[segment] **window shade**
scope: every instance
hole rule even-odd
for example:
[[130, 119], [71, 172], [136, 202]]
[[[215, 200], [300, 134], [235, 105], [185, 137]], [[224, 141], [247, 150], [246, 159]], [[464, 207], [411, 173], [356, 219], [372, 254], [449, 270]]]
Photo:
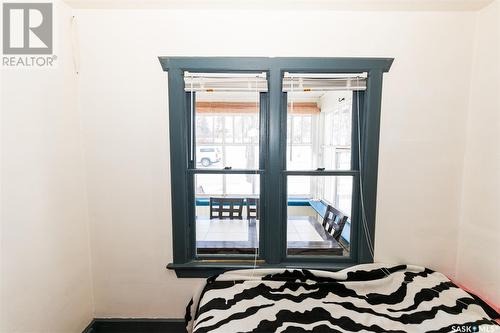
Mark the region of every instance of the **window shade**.
[[367, 75], [366, 73], [352, 74], [325, 74], [289, 73], [285, 73], [282, 88], [283, 92], [319, 91], [357, 90], [366, 90], [366, 81]]
[[232, 91], [255, 92], [268, 92], [268, 87], [266, 73], [202, 73], [184, 72], [185, 91], [196, 91], [215, 92]]

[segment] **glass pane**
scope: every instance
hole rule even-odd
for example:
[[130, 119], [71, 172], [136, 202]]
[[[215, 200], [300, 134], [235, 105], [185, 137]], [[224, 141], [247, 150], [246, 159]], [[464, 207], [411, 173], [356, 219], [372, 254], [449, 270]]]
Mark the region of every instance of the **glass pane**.
[[288, 197], [287, 220], [287, 255], [322, 255], [349, 256], [350, 244], [351, 214], [353, 182], [353, 176], [288, 176], [287, 181]]
[[298, 92], [288, 92], [287, 135], [287, 170], [312, 170], [323, 167], [327, 170], [350, 170], [351, 163], [352, 91], [302, 91]]
[[223, 175], [199, 174], [195, 176], [195, 191], [196, 213], [195, 227], [196, 231], [196, 248], [198, 254], [255, 254], [258, 248], [259, 240], [260, 204], [260, 176], [256, 174], [227, 174]]
[[235, 169], [258, 169], [259, 161], [259, 92], [221, 92], [196, 92], [195, 121], [196, 168], [210, 168], [221, 169], [227, 167]]

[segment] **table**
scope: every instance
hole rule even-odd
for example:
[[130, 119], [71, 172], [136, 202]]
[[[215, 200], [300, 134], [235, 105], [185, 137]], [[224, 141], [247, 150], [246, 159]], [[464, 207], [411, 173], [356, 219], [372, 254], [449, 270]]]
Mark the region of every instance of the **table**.
[[[198, 254], [254, 254], [257, 247], [258, 249], [259, 229], [259, 220], [252, 219], [248, 220], [244, 219], [240, 220], [236, 219], [210, 219], [207, 217], [197, 217], [196, 224], [196, 245]], [[319, 222], [312, 217], [308, 216], [292, 216], [288, 218], [287, 231], [287, 251], [289, 255], [343, 255], [343, 249], [340, 244], [327, 233], [325, 231]]]

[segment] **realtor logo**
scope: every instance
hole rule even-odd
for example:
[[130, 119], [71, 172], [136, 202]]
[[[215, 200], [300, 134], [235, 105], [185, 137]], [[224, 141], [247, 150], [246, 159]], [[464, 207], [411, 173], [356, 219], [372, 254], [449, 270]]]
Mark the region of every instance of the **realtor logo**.
[[2, 67], [7, 68], [51, 68], [55, 66], [55, 61], [58, 57], [53, 53], [54, 45], [54, 31], [53, 2], [47, 2], [22, 3], [16, 2], [8, 2], [3, 4], [3, 48]]
[[53, 20], [52, 3], [3, 3], [3, 54], [52, 54], [53, 50]]

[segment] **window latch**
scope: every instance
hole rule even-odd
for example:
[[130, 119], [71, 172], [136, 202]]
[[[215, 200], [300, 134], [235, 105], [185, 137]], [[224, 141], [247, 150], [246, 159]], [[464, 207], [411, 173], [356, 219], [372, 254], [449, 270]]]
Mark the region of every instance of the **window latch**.
[[233, 168], [231, 166], [228, 166], [224, 167], [224, 170], [230, 170]]
[[316, 171], [325, 171], [325, 170], [324, 166], [323, 168], [317, 168]]

